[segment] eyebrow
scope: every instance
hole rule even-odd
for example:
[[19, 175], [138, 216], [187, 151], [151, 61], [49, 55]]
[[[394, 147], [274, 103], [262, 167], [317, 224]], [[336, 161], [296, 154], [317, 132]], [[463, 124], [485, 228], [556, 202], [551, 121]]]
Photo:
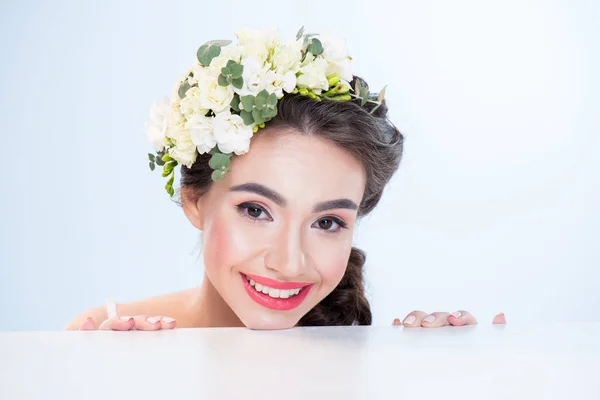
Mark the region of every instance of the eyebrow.
[[[286, 199], [281, 195], [275, 191], [263, 185], [256, 183], [244, 183], [246, 184], [237, 185], [230, 188], [230, 191], [241, 192], [239, 191], [255, 193], [269, 199], [281, 207], [285, 207], [287, 203]], [[317, 203], [313, 208], [313, 212], [321, 212], [333, 209], [343, 209], [358, 210], [358, 205], [350, 199], [338, 199]]]

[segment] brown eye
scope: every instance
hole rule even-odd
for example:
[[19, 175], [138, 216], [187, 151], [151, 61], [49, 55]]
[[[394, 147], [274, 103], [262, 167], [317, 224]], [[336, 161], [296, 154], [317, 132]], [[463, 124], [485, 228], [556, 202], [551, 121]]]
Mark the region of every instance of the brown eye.
[[247, 208], [247, 212], [249, 216], [253, 217], [258, 219], [261, 215], [263, 211], [261, 208], [254, 206], [248, 206]]
[[326, 230], [330, 230], [333, 225], [334, 221], [333, 220], [328, 218], [323, 218], [325, 219], [321, 219], [318, 223], [320, 229]]

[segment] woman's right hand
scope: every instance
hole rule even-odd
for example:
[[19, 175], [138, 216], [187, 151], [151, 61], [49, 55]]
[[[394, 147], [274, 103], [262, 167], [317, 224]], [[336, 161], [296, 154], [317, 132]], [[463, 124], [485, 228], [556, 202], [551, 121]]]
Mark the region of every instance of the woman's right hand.
[[138, 315], [133, 317], [127, 316], [119, 316], [108, 319], [97, 325], [91, 317], [88, 317], [78, 330], [107, 330], [124, 331], [133, 330], [152, 331], [170, 329], [176, 328], [176, 320], [170, 317]]

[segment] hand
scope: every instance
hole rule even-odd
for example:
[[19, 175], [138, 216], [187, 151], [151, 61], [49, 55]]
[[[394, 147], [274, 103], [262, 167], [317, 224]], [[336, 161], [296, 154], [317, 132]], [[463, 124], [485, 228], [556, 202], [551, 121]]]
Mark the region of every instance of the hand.
[[153, 317], [148, 317], [145, 315], [139, 315], [134, 317], [124, 316], [110, 318], [101, 323], [97, 328], [95, 321], [90, 317], [88, 317], [78, 330], [105, 330], [126, 331], [131, 330], [154, 331], [158, 330], [173, 329], [177, 323], [174, 318], [157, 316]]
[[[422, 311], [413, 311], [406, 316], [402, 322], [397, 318], [393, 320], [393, 325], [402, 325], [408, 328], [418, 327], [431, 328], [436, 328], [446, 326], [454, 326], [475, 325], [478, 323], [475, 317], [468, 312], [463, 310], [452, 313], [442, 312], [435, 312], [431, 314], [428, 314]], [[495, 316], [491, 324], [506, 324], [506, 319], [504, 313], [500, 313]]]

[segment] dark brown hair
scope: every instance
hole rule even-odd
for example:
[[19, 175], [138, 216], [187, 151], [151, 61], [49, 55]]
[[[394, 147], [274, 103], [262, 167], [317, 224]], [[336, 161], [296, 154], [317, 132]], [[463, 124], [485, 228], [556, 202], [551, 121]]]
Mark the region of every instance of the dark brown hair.
[[[336, 102], [328, 100], [318, 102], [307, 97], [298, 95], [287, 95], [278, 101], [278, 114], [267, 123], [267, 129], [279, 128], [290, 129], [306, 135], [315, 135], [325, 138], [351, 154], [363, 164], [366, 174], [366, 186], [358, 212], [359, 216], [367, 214], [375, 208], [381, 197], [385, 187], [398, 167], [403, 153], [403, 136], [387, 117], [387, 106], [385, 101], [371, 114], [371, 110], [377, 105], [371, 103], [361, 106], [356, 102]], [[336, 288], [300, 320], [298, 326], [370, 325], [372, 320], [370, 306], [364, 291], [363, 267], [366, 257], [364, 252], [352, 247], [345, 274]], [[200, 155], [191, 168], [181, 167], [181, 185], [183, 192], [192, 194], [196, 198], [206, 192], [211, 184], [211, 170], [208, 164], [211, 155]], [[362, 86], [367, 86], [365, 82], [361, 80]]]

